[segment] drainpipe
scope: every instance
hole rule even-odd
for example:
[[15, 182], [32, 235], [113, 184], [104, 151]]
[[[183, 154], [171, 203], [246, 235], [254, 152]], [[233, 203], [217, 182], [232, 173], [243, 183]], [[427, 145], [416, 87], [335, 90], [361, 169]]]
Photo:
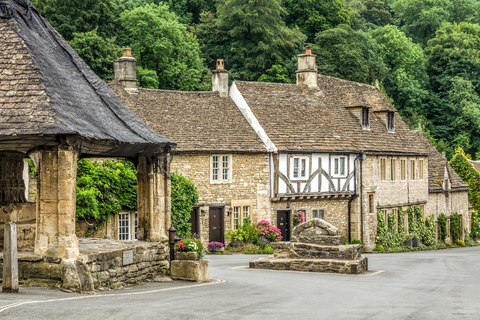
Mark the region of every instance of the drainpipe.
[[[348, 202], [348, 242], [350, 243], [352, 239], [351, 238], [351, 204], [356, 197], [358, 196], [357, 191], [357, 170], [355, 170], [354, 175], [354, 193], [350, 198]], [[358, 156], [355, 160], [355, 163], [354, 168], [358, 167], [357, 166]]]
[[360, 157], [360, 194], [361, 214], [361, 237], [362, 245], [364, 242], [364, 221], [363, 223], [364, 217], [363, 198], [363, 163], [365, 156], [365, 155], [363, 152]]

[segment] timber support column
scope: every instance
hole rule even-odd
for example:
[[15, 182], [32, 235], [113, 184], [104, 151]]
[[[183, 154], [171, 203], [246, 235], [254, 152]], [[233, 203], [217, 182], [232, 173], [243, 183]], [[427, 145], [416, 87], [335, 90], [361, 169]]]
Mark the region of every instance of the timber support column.
[[147, 158], [143, 156], [139, 157], [138, 162], [137, 171], [138, 189], [137, 194], [138, 200], [138, 221], [137, 238], [140, 240], [155, 242], [168, 240], [168, 229], [170, 226], [171, 200], [169, 158], [169, 154], [167, 153], [160, 157]]
[[65, 259], [77, 258], [79, 254], [78, 240], [75, 231], [76, 193], [77, 154], [71, 146], [63, 145], [51, 149], [38, 151], [31, 157], [36, 160], [38, 183], [37, 206], [37, 229], [35, 247], [35, 253], [39, 255], [50, 257], [55, 257]]

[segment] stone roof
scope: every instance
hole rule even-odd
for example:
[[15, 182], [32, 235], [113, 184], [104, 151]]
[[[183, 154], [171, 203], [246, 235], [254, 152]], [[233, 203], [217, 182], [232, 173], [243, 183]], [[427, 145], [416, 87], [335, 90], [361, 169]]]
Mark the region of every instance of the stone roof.
[[129, 108], [151, 127], [159, 133], [168, 136], [178, 143], [177, 152], [266, 152], [264, 145], [235, 104], [229, 97], [223, 98], [216, 92], [190, 92], [163, 90], [145, 89], [139, 88], [136, 93], [127, 93], [119, 83], [110, 82], [109, 86], [122, 100]]
[[469, 163], [472, 164], [475, 169], [476, 170], [480, 172], [480, 161], [478, 161], [468, 160]]
[[[375, 87], [331, 77], [319, 75], [318, 80], [319, 89], [310, 89], [304, 85], [234, 81], [238, 89], [270, 139], [275, 145], [279, 151], [335, 151], [426, 154], [421, 145], [415, 141], [415, 136], [406, 125], [393, 107], [379, 90]], [[351, 107], [368, 107], [370, 111], [370, 130], [363, 130], [359, 117], [355, 115]], [[395, 127], [395, 133], [388, 133], [385, 122], [379, 116], [382, 111], [394, 111]]]
[[428, 160], [429, 188], [429, 192], [439, 192], [444, 191], [443, 186], [444, 179], [445, 173], [445, 168], [447, 168], [448, 175], [450, 179], [451, 183], [451, 190], [466, 190], [468, 186], [453, 169], [449, 164], [446, 158], [440, 154], [430, 141], [429, 141], [421, 131], [414, 131], [418, 138], [417, 140], [419, 144], [423, 145], [429, 156]]
[[139, 153], [156, 153], [164, 146], [173, 142], [149, 128], [133, 113], [116, 96], [94, 73], [81, 59], [68, 44], [37, 11], [28, 0], [2, 0], [0, 7], [0, 141], [5, 150], [7, 143], [14, 143], [17, 151], [26, 152], [39, 145], [46, 145], [58, 140], [59, 136], [75, 136], [84, 139], [80, 152], [86, 154], [112, 156], [132, 156]]

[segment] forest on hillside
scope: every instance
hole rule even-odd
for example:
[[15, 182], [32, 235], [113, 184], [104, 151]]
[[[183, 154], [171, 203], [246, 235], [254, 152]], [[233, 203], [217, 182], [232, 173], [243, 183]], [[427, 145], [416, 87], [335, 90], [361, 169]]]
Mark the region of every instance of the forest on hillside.
[[461, 147], [474, 158], [480, 158], [480, 0], [40, 0], [31, 0], [39, 11], [61, 34], [101, 78], [106, 80], [113, 78], [113, 60], [121, 56], [121, 47], [130, 46], [138, 62], [137, 76], [141, 87], [183, 90], [211, 90], [211, 72], [217, 58], [224, 58], [232, 79], [241, 80], [295, 83], [296, 56], [308, 45], [317, 56], [319, 73], [373, 85], [377, 79], [382, 89], [411, 128], [418, 128], [419, 124], [438, 149], [452, 155], [457, 147]]

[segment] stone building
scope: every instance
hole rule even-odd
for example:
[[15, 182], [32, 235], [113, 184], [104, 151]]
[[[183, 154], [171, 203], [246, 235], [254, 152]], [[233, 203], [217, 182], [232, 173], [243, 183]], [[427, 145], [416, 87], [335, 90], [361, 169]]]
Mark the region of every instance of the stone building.
[[[158, 132], [171, 138], [178, 143], [174, 159], [171, 164], [171, 171], [180, 173], [195, 182], [199, 196], [199, 200], [192, 213], [192, 232], [200, 234], [204, 241], [225, 241], [225, 233], [242, 223], [243, 219], [249, 216], [255, 221], [270, 218], [270, 208], [269, 195], [270, 189], [268, 152], [261, 140], [228, 95], [228, 74], [220, 63], [217, 70], [213, 72], [214, 92], [187, 92], [145, 89], [140, 88], [132, 90], [136, 82], [129, 83], [124, 91], [124, 80], [109, 84], [127, 106], [150, 126]], [[128, 60], [130, 67], [125, 68], [135, 73], [135, 60]]]
[[[120, 101], [37, 11], [29, 1], [7, 0], [0, 3], [0, 203], [0, 231], [5, 222], [16, 222], [19, 226], [18, 236], [22, 251], [20, 255], [20, 277], [49, 279], [55, 281], [63, 281], [64, 286], [83, 291], [92, 291], [94, 286], [106, 285], [110, 280], [134, 278], [138, 275], [132, 269], [143, 269], [142, 277], [158, 272], [160, 267], [167, 265], [165, 243], [170, 222], [170, 197], [169, 164], [175, 143], [160, 135], [147, 126]], [[153, 243], [141, 242], [136, 244], [116, 243], [102, 248], [78, 239], [75, 233], [76, 191], [76, 177], [77, 159], [84, 157], [125, 157], [137, 164], [138, 178], [138, 239]], [[37, 193], [35, 202], [29, 202], [25, 193], [24, 158], [32, 158], [37, 170]], [[127, 260], [121, 258], [125, 248], [129, 248]], [[124, 271], [108, 273], [113, 267]]]
[[[118, 84], [112, 84], [113, 89], [129, 107], [158, 132], [171, 137], [179, 142], [179, 155], [171, 166], [195, 181], [201, 197], [200, 206], [203, 235], [206, 237], [207, 219], [202, 217], [220, 205], [225, 209], [218, 211], [226, 225], [234, 228], [237, 224], [233, 218], [241, 216], [244, 203], [235, 201], [251, 199], [253, 222], [265, 218], [282, 230], [283, 239], [289, 241], [292, 215], [296, 211], [305, 211], [307, 218], [322, 218], [334, 225], [346, 240], [361, 239], [369, 250], [374, 247], [378, 209], [386, 213], [397, 212], [400, 207], [419, 206], [425, 215], [457, 212], [468, 219], [468, 204], [466, 186], [444, 160], [438, 158], [438, 153], [421, 132], [410, 130], [387, 99], [377, 87], [317, 74], [316, 57], [308, 49], [306, 54], [298, 55], [297, 84], [286, 84], [234, 81], [228, 90], [228, 75], [221, 60], [213, 74], [213, 90], [220, 93], [178, 92], [141, 89], [124, 89]], [[219, 184], [211, 178], [223, 167], [220, 158], [224, 156], [241, 160], [242, 172], [232, 160], [233, 181], [227, 179]], [[225, 131], [232, 119], [242, 130]], [[252, 135], [252, 129], [258, 139], [246, 140], [239, 133]], [[247, 194], [238, 187], [243, 183], [252, 186]], [[179, 127], [177, 121], [183, 121], [191, 130]], [[166, 116], [170, 122], [154, 119], [160, 115]], [[255, 144], [255, 156], [251, 151], [249, 143]], [[221, 141], [231, 141], [235, 145], [224, 145]], [[443, 170], [449, 186], [444, 185]], [[199, 97], [213, 97], [208, 101]], [[440, 174], [441, 184], [436, 183]], [[250, 126], [245, 127], [245, 119]]]

